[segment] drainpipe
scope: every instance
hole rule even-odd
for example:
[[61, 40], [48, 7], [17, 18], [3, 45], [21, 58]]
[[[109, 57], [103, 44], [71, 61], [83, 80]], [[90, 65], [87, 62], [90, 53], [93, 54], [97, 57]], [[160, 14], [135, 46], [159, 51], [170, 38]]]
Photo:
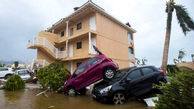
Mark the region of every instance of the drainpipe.
[[89, 32], [89, 54], [91, 54], [91, 46], [92, 48], [91, 39], [91, 32]]
[[66, 50], [65, 54], [67, 58], [68, 45], [68, 25], [69, 21], [66, 21], [66, 49], [65, 52]]

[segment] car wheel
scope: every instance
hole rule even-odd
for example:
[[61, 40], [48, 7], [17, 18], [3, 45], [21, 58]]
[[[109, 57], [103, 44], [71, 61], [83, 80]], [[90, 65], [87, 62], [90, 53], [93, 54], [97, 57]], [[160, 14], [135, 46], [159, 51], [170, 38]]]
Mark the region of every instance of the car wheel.
[[115, 75], [115, 70], [111, 69], [112, 68], [108, 68], [104, 71], [104, 75], [105, 79], [112, 79]]
[[6, 79], [7, 79], [12, 75], [8, 74], [10, 75], [6, 75], [5, 78]]
[[119, 92], [120, 93], [115, 93], [113, 97], [113, 103], [116, 104], [124, 104], [126, 101], [125, 95], [124, 94]]
[[76, 94], [76, 90], [73, 88], [68, 88], [67, 93], [66, 91], [67, 95], [71, 96], [75, 96]]

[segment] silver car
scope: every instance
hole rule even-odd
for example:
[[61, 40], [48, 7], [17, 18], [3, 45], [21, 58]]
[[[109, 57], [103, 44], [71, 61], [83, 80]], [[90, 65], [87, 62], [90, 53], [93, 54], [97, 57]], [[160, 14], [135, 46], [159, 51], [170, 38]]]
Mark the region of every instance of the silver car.
[[18, 70], [14, 73], [17, 74], [24, 80], [27, 80], [31, 78], [29, 71], [25, 69], [21, 69], [23, 70]]

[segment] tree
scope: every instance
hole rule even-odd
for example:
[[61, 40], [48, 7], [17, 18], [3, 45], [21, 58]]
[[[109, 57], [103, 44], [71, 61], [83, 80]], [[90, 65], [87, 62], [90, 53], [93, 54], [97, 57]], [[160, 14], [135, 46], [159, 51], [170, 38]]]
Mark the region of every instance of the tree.
[[19, 75], [12, 75], [6, 82], [5, 88], [7, 89], [5, 90], [13, 91], [23, 89], [25, 88], [25, 83]]
[[194, 54], [191, 54], [192, 60], [193, 63], [194, 61]]
[[137, 66], [138, 65], [139, 67], [140, 63], [140, 60], [137, 58], [135, 58]]
[[180, 72], [176, 72], [174, 76], [172, 74], [170, 80], [171, 78], [170, 84], [168, 83], [161, 83], [164, 85], [160, 86], [156, 86], [154, 87], [158, 87], [161, 91], [162, 89], [163, 95], [158, 95], [159, 99], [158, 101], [154, 101], [156, 102], [156, 106], [155, 109], [193, 109], [194, 106], [193, 101], [194, 100], [193, 91], [192, 89], [194, 85], [194, 71], [184, 68], [185, 69], [181, 68]]
[[193, 20], [192, 20], [187, 12], [185, 7], [181, 5], [176, 5], [174, 1], [175, 0], [169, 0], [166, 5], [167, 19], [166, 31], [166, 35], [165, 40], [163, 53], [162, 68], [165, 73], [166, 71], [166, 70], [168, 58], [169, 45], [170, 41], [171, 26], [172, 18], [172, 14], [175, 8], [177, 19], [184, 34], [185, 36], [186, 34], [186, 33], [192, 30], [194, 30], [194, 25]]
[[17, 68], [19, 64], [19, 62], [18, 61], [14, 61], [14, 65], [16, 69]]
[[181, 50], [179, 50], [179, 53], [178, 58], [180, 61], [181, 63], [182, 61], [182, 60], [185, 56], [186, 55], [185, 51]]
[[65, 68], [64, 67], [61, 63], [57, 62], [54, 62], [50, 64], [50, 65], [40, 69], [36, 75], [36, 76], [38, 79], [40, 83], [43, 87], [43, 88], [47, 88], [49, 87], [53, 90], [57, 90], [59, 88], [63, 85], [64, 85], [64, 84], [68, 77], [68, 70]]
[[142, 60], [142, 65], [146, 65], [146, 63], [144, 63], [148, 61], [148, 60], [144, 58]]

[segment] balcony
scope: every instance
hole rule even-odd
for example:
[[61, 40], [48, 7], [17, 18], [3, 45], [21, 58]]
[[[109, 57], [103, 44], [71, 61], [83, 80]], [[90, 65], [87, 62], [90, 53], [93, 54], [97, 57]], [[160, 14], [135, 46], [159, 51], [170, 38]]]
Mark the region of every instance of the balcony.
[[43, 59], [35, 59], [37, 60], [33, 60], [32, 63], [31, 67], [32, 69], [35, 68], [41, 68], [49, 65], [50, 63]]
[[57, 59], [58, 58], [65, 58], [66, 57], [65, 52], [66, 51], [58, 51], [58, 49], [50, 42], [44, 37], [34, 37], [33, 40], [29, 40], [28, 43], [28, 48], [32, 49], [41, 48], [45, 50], [46, 51], [55, 58]]

